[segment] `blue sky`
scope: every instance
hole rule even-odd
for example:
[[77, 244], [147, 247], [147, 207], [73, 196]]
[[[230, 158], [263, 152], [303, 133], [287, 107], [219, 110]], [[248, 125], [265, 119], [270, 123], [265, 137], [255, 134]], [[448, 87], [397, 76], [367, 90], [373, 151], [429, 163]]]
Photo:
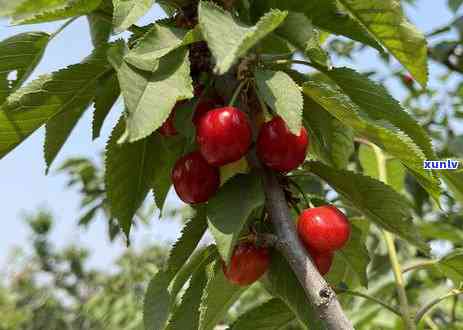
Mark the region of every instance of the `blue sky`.
[[[44, 175], [45, 168], [42, 153], [44, 132], [42, 128], [8, 155], [0, 161], [0, 201], [2, 228], [0, 232], [0, 270], [7, 266], [7, 258], [12, 248], [25, 245], [29, 239], [27, 229], [20, 216], [25, 212], [33, 212], [42, 206], [52, 210], [57, 222], [52, 237], [55, 244], [61, 247], [71, 243], [82, 244], [91, 248], [93, 253], [91, 261], [92, 266], [105, 267], [126, 247], [120, 242], [111, 244], [107, 241], [104, 220], [100, 219], [87, 230], [77, 230], [75, 225], [79, 209], [79, 195], [74, 191], [65, 189], [66, 176], [52, 174]], [[79, 62], [90, 53], [92, 48], [86, 18], [80, 18], [53, 40], [47, 49], [44, 59], [34, 73], [32, 78], [64, 67], [70, 64]], [[102, 136], [94, 142], [91, 141], [91, 111], [87, 111], [55, 162], [55, 167], [68, 157], [77, 156], [89, 156], [96, 160], [120, 111], [119, 105], [104, 126]], [[412, 22], [418, 26], [422, 31], [427, 32], [447, 23], [454, 15], [447, 10], [446, 0], [418, 0], [417, 8], [407, 8], [407, 12]], [[132, 236], [136, 246], [159, 241], [171, 241], [178, 233], [179, 225], [173, 221], [152, 219], [152, 226], [140, 226]], [[11, 27], [4, 21], [0, 21], [0, 41], [15, 34], [27, 31], [41, 31], [54, 32], [63, 22], [16, 27]], [[357, 68], [361, 71], [383, 67], [373, 50], [364, 52], [357, 60]], [[163, 13], [156, 7], [143, 18], [141, 23], [149, 22]], [[430, 67], [431, 77], [438, 75], [444, 69], [433, 63]], [[400, 98], [402, 94], [399, 85], [393, 83], [390, 87], [393, 94]], [[335, 66], [348, 65], [349, 63], [334, 62]], [[177, 204], [175, 196], [171, 195], [169, 200]], [[431, 80], [431, 84], [437, 84], [436, 80]]]

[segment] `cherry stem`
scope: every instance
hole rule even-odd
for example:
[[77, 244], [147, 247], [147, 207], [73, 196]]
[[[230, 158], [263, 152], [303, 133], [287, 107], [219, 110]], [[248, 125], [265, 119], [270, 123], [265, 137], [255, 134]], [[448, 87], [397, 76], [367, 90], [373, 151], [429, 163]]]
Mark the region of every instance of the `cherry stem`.
[[298, 206], [296, 205], [298, 204], [290, 200], [289, 202], [294, 209], [297, 213], [298, 214], [302, 213], [301, 212]]
[[299, 184], [298, 184], [293, 180], [290, 179], [289, 182], [292, 185], [301, 193], [303, 198], [305, 202], [307, 207], [309, 208], [313, 208], [315, 206], [312, 203], [307, 197], [305, 193], [302, 188], [301, 188]]
[[233, 107], [241, 91], [244, 86], [248, 81], [247, 79], [244, 80], [240, 82], [240, 83], [234, 92], [232, 97], [228, 105], [229, 107]]
[[263, 112], [265, 113], [269, 113], [273, 115], [274, 115], [273, 110], [268, 108], [264, 101], [261, 97], [257, 90], [257, 88], [255, 88], [255, 94]]
[[301, 60], [287, 59], [282, 59], [278, 60], [271, 61], [268, 63], [277, 64], [296, 64], [308, 66], [316, 69], [320, 71], [326, 71], [327, 69], [322, 66], [315, 63], [310, 62]]

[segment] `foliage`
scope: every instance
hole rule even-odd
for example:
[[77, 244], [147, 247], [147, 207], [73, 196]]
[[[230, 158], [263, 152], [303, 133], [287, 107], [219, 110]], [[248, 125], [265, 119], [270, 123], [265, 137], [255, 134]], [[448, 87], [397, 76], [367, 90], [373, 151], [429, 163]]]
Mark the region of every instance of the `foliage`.
[[[52, 244], [50, 236], [54, 227], [53, 217], [48, 211], [42, 210], [25, 218], [30, 231], [31, 246], [15, 251], [11, 256], [12, 260], [7, 278], [0, 286], [0, 310], [4, 316], [0, 320], [0, 329], [4, 330], [75, 329], [89, 330], [106, 329], [143, 329], [142, 320], [143, 295], [152, 276], [164, 266], [168, 257], [168, 248], [164, 245], [147, 246], [139, 251], [132, 249], [128, 250], [110, 265], [110, 272], [99, 269], [91, 269], [88, 265], [91, 254], [89, 250], [73, 245], [58, 249]], [[247, 297], [243, 297], [235, 307], [237, 311], [245, 311], [253, 307], [263, 294], [261, 287], [255, 287]], [[235, 320], [238, 313], [232, 311], [226, 315], [229, 320]], [[183, 329], [177, 325], [172, 325], [172, 329]], [[200, 294], [193, 297], [201, 298]], [[32, 253], [26, 251], [30, 248]], [[191, 321], [187, 319], [182, 322]]]
[[[0, 13], [18, 24], [45, 22], [68, 19], [63, 28], [79, 16], [88, 15], [95, 51], [81, 62], [24, 84], [42, 56], [44, 50], [56, 34], [31, 33], [15, 36], [0, 43], [0, 73], [0, 158], [9, 153], [37, 129], [46, 125], [45, 158], [48, 169], [61, 149], [81, 116], [94, 104], [93, 138], [97, 138], [108, 114], [121, 94], [126, 108], [106, 144], [104, 173], [86, 159], [71, 159], [60, 169], [71, 174], [70, 184], [81, 187], [84, 214], [79, 223], [88, 224], [99, 211], [107, 217], [112, 238], [122, 229], [129, 243], [131, 226], [139, 222], [145, 204], [151, 212], [155, 204], [147, 197], [153, 192], [157, 208], [162, 209], [170, 186], [170, 173], [177, 157], [196, 148], [191, 120], [196, 105], [212, 95], [247, 112], [255, 129], [276, 114], [283, 118], [293, 133], [306, 126], [312, 143], [305, 163], [293, 172], [278, 174], [279, 182], [294, 215], [309, 205], [335, 204], [349, 216], [353, 227], [350, 243], [336, 254], [333, 267], [327, 278], [356, 328], [462, 328], [460, 297], [462, 260], [461, 256], [463, 179], [461, 169], [455, 172], [424, 169], [423, 161], [462, 157], [462, 138], [454, 124], [462, 122], [463, 65], [461, 16], [448, 25], [428, 34], [429, 42], [407, 19], [400, 0], [305, 0], [208, 1], [166, 0], [162, 5], [170, 8], [168, 18], [143, 26], [134, 25], [153, 5], [155, 1], [41, 0], [7, 5]], [[227, 316], [238, 299], [254, 289], [232, 286], [221, 272], [221, 264], [228, 261], [238, 241], [277, 233], [269, 221], [258, 167], [251, 151], [248, 155], [249, 171], [235, 164], [228, 167], [219, 192], [205, 205], [196, 205], [163, 268], [159, 262], [141, 277], [153, 275], [141, 308], [138, 288], [130, 278], [122, 291], [104, 295], [128, 295], [132, 314], [113, 327], [140, 329], [142, 308], [145, 329], [168, 329], [183, 328], [212, 329], [223, 322], [233, 329], [250, 327], [250, 319], [265, 329], [268, 312], [283, 327], [310, 329], [325, 327], [285, 257], [274, 249], [269, 273], [255, 286], [264, 285], [266, 302], [242, 313], [237, 321]], [[389, 67], [393, 57], [404, 66], [385, 78], [378, 73], [367, 74], [336, 66], [340, 59], [353, 59], [367, 47], [375, 48]], [[77, 319], [57, 319], [58, 324], [94, 323], [88, 302], [99, 308], [115, 305], [69, 293], [79, 302]], [[428, 87], [428, 58], [446, 67], [447, 74], [439, 78], [444, 88], [438, 91]], [[386, 79], [400, 80], [407, 94], [401, 105], [381, 83]], [[439, 258], [428, 253], [438, 240], [450, 241], [452, 249]], [[180, 135], [167, 137], [158, 130], [172, 115]], [[81, 268], [82, 252], [74, 251], [72, 274], [92, 277]], [[51, 248], [43, 237], [38, 240], [38, 253], [49, 259]], [[43, 305], [61, 315], [65, 307], [58, 298]], [[204, 248], [199, 243], [207, 230], [216, 242]], [[29, 45], [32, 53], [16, 55], [17, 44]], [[127, 31], [117, 41], [108, 41], [111, 30], [115, 33]], [[448, 1], [449, 8], [457, 13], [462, 1]], [[297, 72], [294, 63], [310, 67], [308, 73]], [[17, 78], [11, 81], [8, 73], [17, 71]], [[12, 322], [23, 316], [12, 313]], [[30, 292], [41, 291], [34, 283]], [[67, 290], [81, 291], [60, 283]], [[445, 84], [453, 77], [458, 83]], [[434, 42], [433, 36], [447, 39]], [[114, 321], [108, 317], [105, 326]]]

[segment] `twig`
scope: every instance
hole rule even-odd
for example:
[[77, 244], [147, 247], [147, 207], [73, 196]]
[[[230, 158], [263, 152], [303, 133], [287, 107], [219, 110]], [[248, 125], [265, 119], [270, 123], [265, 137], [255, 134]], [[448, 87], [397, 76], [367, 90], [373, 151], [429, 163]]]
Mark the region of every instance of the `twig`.
[[451, 322], [452, 324], [456, 322], [457, 320], [456, 314], [458, 302], [459, 301], [458, 296], [454, 296], [453, 301], [451, 313]]
[[[398, 257], [393, 235], [385, 230], [383, 230], [383, 233], [387, 248], [390, 261], [395, 279], [395, 282], [400, 303], [402, 316], [406, 329], [413, 330], [417, 329], [415, 324], [411, 313], [405, 288], [405, 283]], [[386, 156], [380, 148], [373, 144], [373, 149], [377, 159], [379, 179], [386, 184], [388, 180], [386, 162]]]
[[415, 318], [415, 322], [418, 323], [420, 322], [424, 315], [439, 303], [444, 300], [448, 298], [457, 296], [461, 294], [463, 294], [463, 290], [455, 289], [454, 289], [447, 294], [441, 297], [435, 299], [430, 302], [426, 305], [421, 308], [416, 314]]
[[349, 290], [340, 288], [336, 290], [339, 294], [348, 294], [354, 296], [358, 296], [376, 303], [382, 306], [400, 317], [401, 317], [401, 315], [400, 311], [389, 305], [377, 298], [360, 292]]
[[436, 264], [436, 261], [432, 260], [428, 260], [416, 264], [402, 269], [402, 273], [404, 274], [410, 271], [416, 270], [417, 269], [429, 267]]

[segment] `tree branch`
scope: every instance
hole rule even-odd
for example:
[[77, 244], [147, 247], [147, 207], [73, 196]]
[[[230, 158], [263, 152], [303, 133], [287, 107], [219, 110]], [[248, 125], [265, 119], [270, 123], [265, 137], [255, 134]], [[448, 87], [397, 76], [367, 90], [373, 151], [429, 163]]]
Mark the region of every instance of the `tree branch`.
[[[328, 330], [354, 330], [353, 326], [344, 313], [334, 291], [319, 273], [297, 235], [295, 223], [291, 217], [288, 207], [284, 192], [278, 181], [276, 174], [268, 168], [262, 167], [255, 152], [248, 153], [248, 162], [252, 167], [260, 169], [262, 175], [264, 188], [266, 199], [266, 208], [277, 235], [272, 235], [264, 237], [263, 241], [270, 245], [274, 245], [283, 255], [298, 279], [306, 295], [313, 306], [317, 309], [320, 319], [324, 321]], [[241, 104], [244, 110], [249, 114], [254, 137], [256, 137], [258, 130], [256, 117], [261, 105], [253, 88], [242, 94], [243, 100]]]
[[345, 329], [354, 329], [352, 325], [344, 313], [334, 291], [322, 277], [312, 262], [304, 247], [298, 238], [294, 222], [291, 218], [290, 214], [283, 191], [279, 184], [275, 173], [268, 169], [263, 169], [263, 178], [267, 210], [275, 228], [278, 239], [277, 247], [287, 260], [302, 286], [307, 296], [312, 303], [318, 310], [320, 318], [325, 321], [328, 329], [336, 330]]

